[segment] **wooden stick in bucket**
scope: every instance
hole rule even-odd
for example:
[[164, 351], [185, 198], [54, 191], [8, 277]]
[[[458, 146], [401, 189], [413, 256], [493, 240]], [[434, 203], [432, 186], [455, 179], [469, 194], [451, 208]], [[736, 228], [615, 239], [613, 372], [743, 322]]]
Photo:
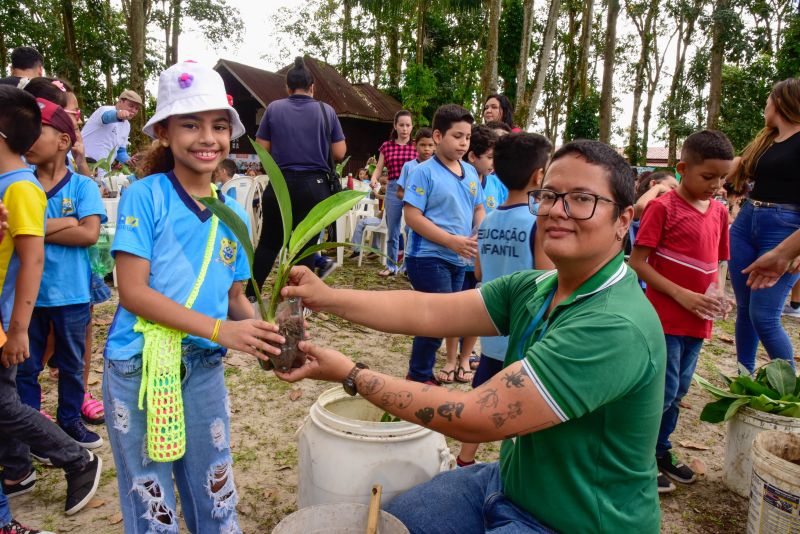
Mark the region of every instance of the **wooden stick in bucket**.
[[366, 534], [377, 534], [378, 520], [380, 512], [380, 506], [382, 490], [382, 485], [378, 484], [374, 484], [371, 491], [371, 496], [368, 514], [368, 519], [367, 523]]

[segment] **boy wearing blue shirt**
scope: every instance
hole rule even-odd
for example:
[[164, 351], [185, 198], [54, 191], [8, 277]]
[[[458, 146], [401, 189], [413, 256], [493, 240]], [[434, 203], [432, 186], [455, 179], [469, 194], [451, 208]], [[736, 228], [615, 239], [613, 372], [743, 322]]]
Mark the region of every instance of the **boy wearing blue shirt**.
[[[531, 269], [553, 269], [553, 264], [542, 251], [541, 246], [536, 247], [536, 218], [530, 210], [528, 192], [540, 186], [552, 146], [542, 135], [526, 133], [513, 133], [498, 139], [494, 147], [495, 167], [498, 177], [507, 189], [508, 195], [504, 203], [488, 214], [481, 224], [478, 234], [479, 255], [475, 263], [475, 277], [483, 283], [520, 271]], [[508, 343], [508, 336], [481, 337], [481, 356], [472, 383], [473, 388], [477, 388], [503, 369]], [[479, 444], [464, 443], [456, 459], [458, 467], [475, 464], [475, 457]]]
[[[405, 222], [412, 230], [405, 256], [408, 275], [415, 290], [434, 293], [445, 293], [461, 291], [466, 264], [477, 255], [477, 239], [472, 235], [472, 228], [479, 226], [485, 214], [483, 203], [485, 199], [479, 176], [473, 166], [463, 164], [461, 160], [469, 148], [473, 118], [467, 110], [455, 104], [448, 104], [437, 109], [433, 119], [433, 138], [436, 145], [436, 155], [416, 168], [408, 177], [403, 199]], [[410, 380], [438, 384], [433, 375], [436, 353], [442, 342], [441, 338], [418, 337], [414, 338], [408, 376]]]
[[83, 369], [87, 326], [90, 320], [90, 266], [88, 250], [98, 239], [101, 223], [107, 219], [97, 186], [90, 178], [70, 172], [65, 165], [66, 154], [76, 139], [74, 124], [59, 105], [43, 99], [38, 99], [42, 114], [42, 129], [40, 137], [26, 154], [26, 159], [37, 166], [36, 175], [46, 194], [45, 259], [41, 284], [28, 331], [31, 357], [18, 367], [17, 388], [22, 402], [38, 410], [41, 403], [41, 389], [37, 379], [43, 367], [43, 358], [51, 323], [55, 338], [54, 362], [59, 368], [59, 400], [57, 418], [63, 430], [85, 448], [92, 449], [102, 445], [103, 438], [85, 428], [81, 419], [81, 408], [84, 398]]

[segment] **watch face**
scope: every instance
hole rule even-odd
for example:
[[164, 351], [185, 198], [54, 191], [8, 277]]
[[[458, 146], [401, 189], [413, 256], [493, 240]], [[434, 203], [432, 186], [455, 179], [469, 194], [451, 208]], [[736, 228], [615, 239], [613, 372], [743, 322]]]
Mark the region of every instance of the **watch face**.
[[357, 392], [355, 386], [355, 384], [353, 380], [348, 378], [343, 383], [343, 387], [346, 393], [347, 393], [352, 396], [354, 396]]

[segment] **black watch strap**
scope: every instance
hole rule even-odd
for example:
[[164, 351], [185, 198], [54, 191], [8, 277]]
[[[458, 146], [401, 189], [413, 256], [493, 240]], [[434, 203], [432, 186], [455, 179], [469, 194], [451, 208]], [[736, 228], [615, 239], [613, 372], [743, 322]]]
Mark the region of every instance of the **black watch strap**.
[[356, 363], [342, 383], [345, 390], [349, 395], [353, 396], [357, 394], [356, 377], [362, 369], [368, 369], [369, 367], [365, 364], [359, 362]]

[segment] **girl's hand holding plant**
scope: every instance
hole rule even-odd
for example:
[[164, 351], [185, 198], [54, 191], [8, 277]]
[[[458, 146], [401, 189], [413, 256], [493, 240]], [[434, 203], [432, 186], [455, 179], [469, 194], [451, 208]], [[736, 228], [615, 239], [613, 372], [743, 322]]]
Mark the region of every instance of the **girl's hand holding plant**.
[[333, 303], [334, 290], [323, 281], [306, 266], [296, 266], [291, 269], [288, 280], [289, 284], [280, 291], [283, 298], [298, 297], [302, 299], [304, 306], [314, 311], [322, 311], [328, 309]]
[[335, 382], [342, 382], [353, 368], [354, 362], [343, 354], [335, 350], [318, 346], [303, 340], [298, 346], [307, 356], [306, 362], [303, 366], [284, 372], [274, 371], [277, 377], [288, 382], [296, 382], [306, 378]]
[[216, 341], [227, 348], [244, 352], [250, 354], [263, 361], [268, 361], [268, 354], [278, 356], [281, 352], [279, 346], [285, 342], [285, 338], [278, 333], [278, 326], [262, 320], [252, 319], [237, 321], [223, 321], [220, 326]]

